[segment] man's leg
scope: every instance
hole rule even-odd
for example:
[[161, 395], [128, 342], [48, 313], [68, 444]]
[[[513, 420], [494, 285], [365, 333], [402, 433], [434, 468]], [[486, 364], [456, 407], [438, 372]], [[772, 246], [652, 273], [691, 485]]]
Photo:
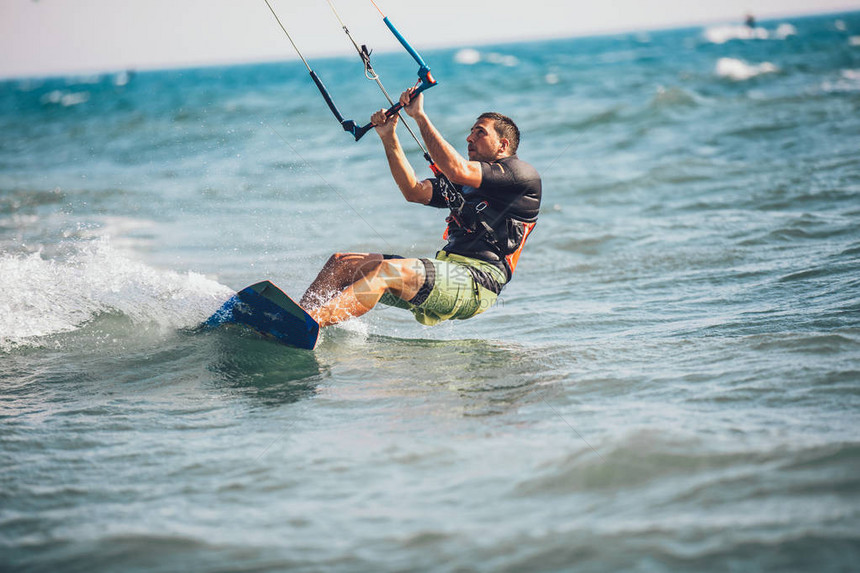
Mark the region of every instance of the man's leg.
[[415, 297], [425, 280], [424, 264], [418, 259], [385, 259], [380, 254], [337, 254], [332, 256], [302, 298], [302, 305], [321, 326], [328, 326], [366, 313], [376, 305], [383, 294], [388, 293], [408, 301]]
[[364, 274], [374, 271], [376, 267], [383, 259], [383, 255], [372, 253], [336, 253], [330, 257], [302, 297], [299, 304], [306, 309], [319, 308], [350, 285], [361, 279]]

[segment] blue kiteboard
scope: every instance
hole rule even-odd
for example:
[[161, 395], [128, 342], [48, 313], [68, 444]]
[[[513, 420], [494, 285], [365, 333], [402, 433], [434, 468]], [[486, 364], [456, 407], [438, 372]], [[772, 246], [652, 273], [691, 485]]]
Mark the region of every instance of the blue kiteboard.
[[262, 281], [240, 291], [224, 303], [203, 325], [209, 329], [224, 325], [236, 324], [249, 328], [266, 337], [289, 346], [305, 349], [314, 349], [318, 341], [319, 329], [318, 323], [294, 301], [269, 281]]

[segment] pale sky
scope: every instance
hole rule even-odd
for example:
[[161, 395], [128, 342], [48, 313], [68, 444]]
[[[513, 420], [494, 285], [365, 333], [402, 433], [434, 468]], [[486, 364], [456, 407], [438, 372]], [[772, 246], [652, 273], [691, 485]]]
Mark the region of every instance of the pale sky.
[[[12, 77], [271, 60], [296, 59], [295, 53], [262, 0], [0, 0], [0, 77]], [[748, 12], [760, 19], [846, 10], [860, 10], [860, 0], [522, 0], [428, 0], [377, 0], [382, 10], [418, 50], [447, 46], [474, 46], [541, 38], [565, 37], [701, 24], [740, 22]], [[306, 57], [348, 53], [352, 50], [325, 0], [269, 0]], [[358, 42], [367, 44], [381, 52], [398, 47], [369, 0], [332, 0]]]

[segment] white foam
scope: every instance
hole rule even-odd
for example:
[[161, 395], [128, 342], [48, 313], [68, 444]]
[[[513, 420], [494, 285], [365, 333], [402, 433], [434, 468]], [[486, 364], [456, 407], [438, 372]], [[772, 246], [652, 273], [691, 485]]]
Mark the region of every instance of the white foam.
[[90, 98], [89, 92], [71, 92], [59, 90], [54, 90], [42, 96], [40, 100], [42, 104], [59, 104], [65, 107], [69, 107], [87, 102]]
[[370, 328], [370, 324], [366, 318], [362, 317], [355, 319], [351, 319], [343, 322], [336, 325], [335, 328], [339, 328], [354, 335], [354, 338], [363, 342], [369, 337], [371, 331]]
[[507, 67], [514, 67], [519, 64], [519, 60], [515, 56], [493, 52], [492, 52], [487, 55], [487, 61], [491, 63], [501, 65]]
[[796, 28], [792, 24], [784, 23], [779, 25], [773, 33], [773, 37], [780, 40], [785, 39], [791, 36], [796, 36], [797, 32]]
[[751, 27], [744, 25], [719, 25], [706, 28], [703, 33], [706, 40], [715, 44], [722, 44], [734, 40], [784, 40], [791, 36], [797, 35], [797, 29], [792, 24], [786, 23], [780, 23], [775, 30], [769, 30], [762, 27]]
[[519, 59], [512, 55], [495, 52], [491, 52], [484, 54], [474, 49], [466, 48], [458, 51], [454, 56], [454, 61], [459, 64], [466, 65], [473, 65], [483, 61], [492, 64], [501, 65], [507, 67], [516, 67], [519, 63]]
[[855, 92], [860, 91], [860, 69], [845, 69], [840, 72], [840, 78], [835, 81], [825, 81], [822, 85], [822, 89], [826, 92]]
[[122, 71], [113, 76], [113, 82], [115, 86], [120, 87], [127, 85], [129, 83], [131, 76], [127, 71]]
[[769, 34], [767, 30], [759, 27], [751, 28], [745, 25], [720, 25], [706, 28], [704, 32], [705, 39], [714, 44], [722, 44], [732, 40], [742, 40], [765, 39], [769, 39]]
[[719, 59], [716, 65], [715, 72], [717, 76], [737, 81], [743, 81], [763, 74], [779, 72], [779, 68], [770, 62], [765, 62], [758, 64], [751, 64], [738, 59], [725, 57]]
[[479, 63], [481, 60], [481, 54], [476, 50], [469, 48], [462, 49], [457, 52], [454, 57], [454, 61], [459, 64], [466, 65], [473, 65]]
[[74, 331], [104, 312], [122, 314], [136, 324], [156, 325], [176, 329], [193, 327], [202, 321], [232, 294], [232, 290], [197, 273], [190, 272], [182, 273], [154, 268], [129, 258], [112, 247], [108, 239], [102, 239], [73, 246], [71, 255], [61, 260], [45, 259], [41, 253], [26, 255], [0, 255], [0, 290], [4, 295], [0, 300], [0, 350], [37, 344], [40, 337]]

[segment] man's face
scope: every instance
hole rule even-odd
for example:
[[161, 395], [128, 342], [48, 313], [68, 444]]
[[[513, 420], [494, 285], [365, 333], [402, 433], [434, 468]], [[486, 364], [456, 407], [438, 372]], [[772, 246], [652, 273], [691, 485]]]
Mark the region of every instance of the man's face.
[[494, 128], [494, 121], [491, 119], [483, 119], [476, 122], [473, 126], [469, 135], [466, 139], [468, 146], [468, 158], [472, 161], [494, 161], [504, 156], [507, 148], [507, 139], [500, 139]]

